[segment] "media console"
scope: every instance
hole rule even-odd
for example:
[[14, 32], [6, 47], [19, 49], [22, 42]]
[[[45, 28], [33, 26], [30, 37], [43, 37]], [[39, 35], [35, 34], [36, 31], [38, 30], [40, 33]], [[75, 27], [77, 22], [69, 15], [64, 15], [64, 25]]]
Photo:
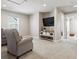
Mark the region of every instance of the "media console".
[[53, 41], [54, 37], [54, 33], [44, 32], [42, 33], [40, 33], [40, 37], [44, 39], [52, 39]]

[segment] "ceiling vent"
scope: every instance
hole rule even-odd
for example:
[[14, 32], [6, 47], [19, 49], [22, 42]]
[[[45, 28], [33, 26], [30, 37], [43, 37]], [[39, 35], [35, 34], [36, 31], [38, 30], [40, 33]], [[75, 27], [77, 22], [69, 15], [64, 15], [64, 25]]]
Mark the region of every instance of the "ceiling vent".
[[8, 1], [19, 5], [23, 4], [26, 0], [8, 0]]

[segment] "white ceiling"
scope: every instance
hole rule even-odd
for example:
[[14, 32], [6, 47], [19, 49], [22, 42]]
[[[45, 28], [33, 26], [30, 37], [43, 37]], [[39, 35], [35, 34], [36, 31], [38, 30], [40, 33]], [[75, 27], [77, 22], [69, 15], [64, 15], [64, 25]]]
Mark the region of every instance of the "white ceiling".
[[77, 12], [77, 7], [70, 6], [67, 6], [63, 7], [59, 7], [60, 10], [65, 13], [72, 13]]
[[[9, 10], [9, 11], [19, 12], [20, 13], [30, 14], [35, 12], [49, 12], [52, 11], [55, 7], [63, 7], [61, 8], [65, 12], [75, 11], [76, 10], [76, 8], [73, 8], [73, 6], [77, 4], [77, 0], [27, 0], [23, 3], [21, 5], [18, 5], [7, 0], [3, 0], [1, 1], [1, 7], [2, 9]], [[18, 3], [21, 3], [23, 0], [17, 0], [17, 1], [16, 0], [12, 0], [17, 2], [18, 1]], [[46, 7], [43, 6], [44, 3], [46, 3], [47, 5]], [[3, 7], [4, 4], [6, 5], [6, 7]], [[65, 8], [64, 6], [69, 6]], [[70, 7], [69, 7], [70, 6]], [[64, 8], [63, 8], [64, 7]]]

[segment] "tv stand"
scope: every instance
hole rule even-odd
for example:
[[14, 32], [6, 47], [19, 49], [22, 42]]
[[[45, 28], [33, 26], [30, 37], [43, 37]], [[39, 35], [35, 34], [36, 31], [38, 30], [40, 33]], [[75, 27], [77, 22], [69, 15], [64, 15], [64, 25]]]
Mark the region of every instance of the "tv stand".
[[40, 34], [40, 37], [44, 39], [49, 39], [53, 40], [54, 38], [54, 33], [50, 34], [52, 33], [46, 32], [42, 32], [44, 33]]

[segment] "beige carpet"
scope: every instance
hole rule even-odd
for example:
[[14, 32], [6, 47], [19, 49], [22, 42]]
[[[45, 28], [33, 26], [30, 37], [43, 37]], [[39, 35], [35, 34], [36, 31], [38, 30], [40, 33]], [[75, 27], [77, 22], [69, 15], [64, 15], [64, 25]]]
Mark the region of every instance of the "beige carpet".
[[[50, 41], [38, 39], [34, 39], [33, 42], [33, 51], [23, 55], [23, 56], [20, 57], [20, 59], [76, 59], [77, 53], [77, 51], [76, 53], [77, 49], [76, 40], [58, 40]], [[1, 59], [15, 59], [15, 57], [11, 55], [7, 54], [7, 50], [6, 46], [5, 46], [1, 48], [2, 50], [1, 55], [2, 53]]]

